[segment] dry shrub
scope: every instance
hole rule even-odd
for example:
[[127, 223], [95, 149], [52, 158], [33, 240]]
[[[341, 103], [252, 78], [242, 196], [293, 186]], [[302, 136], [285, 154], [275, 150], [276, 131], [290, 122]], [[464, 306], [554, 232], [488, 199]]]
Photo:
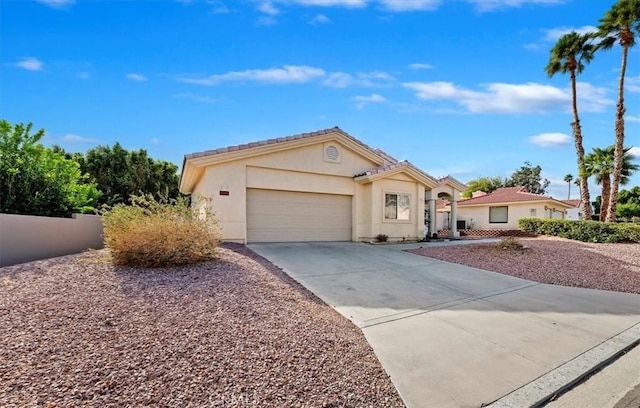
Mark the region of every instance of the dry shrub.
[[512, 236], [508, 237], [502, 238], [499, 244], [499, 247], [506, 250], [523, 250], [524, 248], [523, 244], [521, 242], [518, 238]]
[[196, 210], [191, 207], [186, 199], [179, 199], [160, 203], [150, 196], [132, 196], [130, 205], [119, 204], [111, 208], [102, 211], [102, 218], [104, 229], [105, 246], [110, 249], [115, 264], [148, 267], [170, 266], [197, 263], [215, 258], [220, 236], [215, 219], [205, 205]]

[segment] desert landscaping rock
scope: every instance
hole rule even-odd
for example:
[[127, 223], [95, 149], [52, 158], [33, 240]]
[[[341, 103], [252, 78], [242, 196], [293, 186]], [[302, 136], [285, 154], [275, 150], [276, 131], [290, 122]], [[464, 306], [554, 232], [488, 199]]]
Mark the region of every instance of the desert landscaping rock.
[[0, 268], [0, 407], [150, 406], [183, 407], [219, 406], [368, 407], [400, 407], [403, 402], [359, 329], [275, 267], [243, 246], [228, 245], [219, 249], [219, 260], [181, 268], [143, 269], [111, 266], [109, 251], [105, 250]]
[[445, 261], [456, 263], [526, 279], [542, 283], [614, 291], [633, 293], [640, 293], [640, 244], [623, 243], [615, 244], [597, 244], [585, 243], [552, 237], [520, 239], [526, 248], [522, 250], [504, 249], [498, 244], [479, 244], [438, 247], [426, 247], [408, 251], [413, 253]]

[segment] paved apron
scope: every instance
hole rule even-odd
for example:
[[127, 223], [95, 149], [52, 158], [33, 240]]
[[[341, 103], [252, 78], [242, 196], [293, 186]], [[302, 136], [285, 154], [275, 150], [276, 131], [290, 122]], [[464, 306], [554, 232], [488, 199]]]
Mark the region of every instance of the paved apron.
[[250, 244], [250, 248], [268, 259], [361, 328], [408, 407], [475, 407], [492, 402], [528, 384], [530, 388], [542, 388], [533, 381], [546, 374], [548, 378], [559, 367], [570, 364], [585, 366], [578, 360], [622, 333], [633, 333], [628, 329], [640, 329], [640, 295], [547, 285], [411, 254], [400, 250], [409, 246], [378, 246], [356, 243], [280, 243], [276, 244]]

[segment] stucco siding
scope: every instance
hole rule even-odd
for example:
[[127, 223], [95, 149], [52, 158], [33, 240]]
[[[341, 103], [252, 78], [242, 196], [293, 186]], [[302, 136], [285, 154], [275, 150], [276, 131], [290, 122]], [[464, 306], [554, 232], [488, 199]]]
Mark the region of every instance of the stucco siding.
[[[341, 144], [336, 142], [327, 142], [287, 150], [249, 158], [237, 162], [251, 166], [293, 171], [297, 172], [344, 176], [351, 178], [357, 174], [378, 166], [378, 165], [350, 150]], [[326, 148], [332, 145], [336, 147], [339, 155], [337, 162], [326, 160], [325, 153]]]
[[[465, 220], [468, 227], [472, 225], [472, 229], [500, 229], [509, 230], [518, 229], [518, 220], [522, 218], [540, 218], [545, 219], [552, 218], [562, 218], [565, 211], [565, 209], [558, 205], [543, 202], [541, 203], [504, 204], [487, 205], [474, 207], [458, 206], [458, 220]], [[493, 223], [489, 222], [489, 212], [490, 207], [508, 207], [508, 223]], [[555, 209], [555, 211], [549, 211], [549, 209]]]
[[77, 253], [90, 248], [98, 249], [103, 247], [103, 228], [101, 217], [96, 215], [74, 214], [72, 218], [51, 217], [7, 214], [0, 214], [0, 266], [5, 266], [42, 259]]
[[315, 192], [329, 194], [342, 194], [351, 195], [355, 194], [354, 187], [353, 177], [327, 175], [323, 174], [307, 173], [296, 171], [246, 166], [247, 178], [247, 188], [286, 190], [304, 192]]
[[[424, 220], [424, 194], [425, 186], [413, 181], [403, 181], [383, 179], [372, 182], [372, 210], [371, 225], [373, 235], [384, 234], [393, 240], [400, 239], [404, 237], [408, 238], [422, 236], [422, 232]], [[408, 194], [410, 197], [410, 220], [393, 220], [385, 219], [385, 194]]]

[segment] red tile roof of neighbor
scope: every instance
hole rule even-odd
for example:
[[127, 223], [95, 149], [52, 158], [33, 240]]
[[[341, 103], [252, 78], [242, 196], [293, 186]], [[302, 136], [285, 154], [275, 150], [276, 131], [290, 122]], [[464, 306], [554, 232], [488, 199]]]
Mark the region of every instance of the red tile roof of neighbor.
[[560, 200], [563, 202], [574, 207], [579, 208], [581, 204], [582, 200], [578, 199], [574, 199], [570, 200]]
[[571, 205], [555, 199], [551, 197], [540, 194], [530, 193], [525, 186], [500, 188], [489, 194], [482, 196], [458, 201], [458, 206], [463, 206], [489, 204], [493, 204], [511, 202], [548, 201], [553, 201], [567, 205]]

